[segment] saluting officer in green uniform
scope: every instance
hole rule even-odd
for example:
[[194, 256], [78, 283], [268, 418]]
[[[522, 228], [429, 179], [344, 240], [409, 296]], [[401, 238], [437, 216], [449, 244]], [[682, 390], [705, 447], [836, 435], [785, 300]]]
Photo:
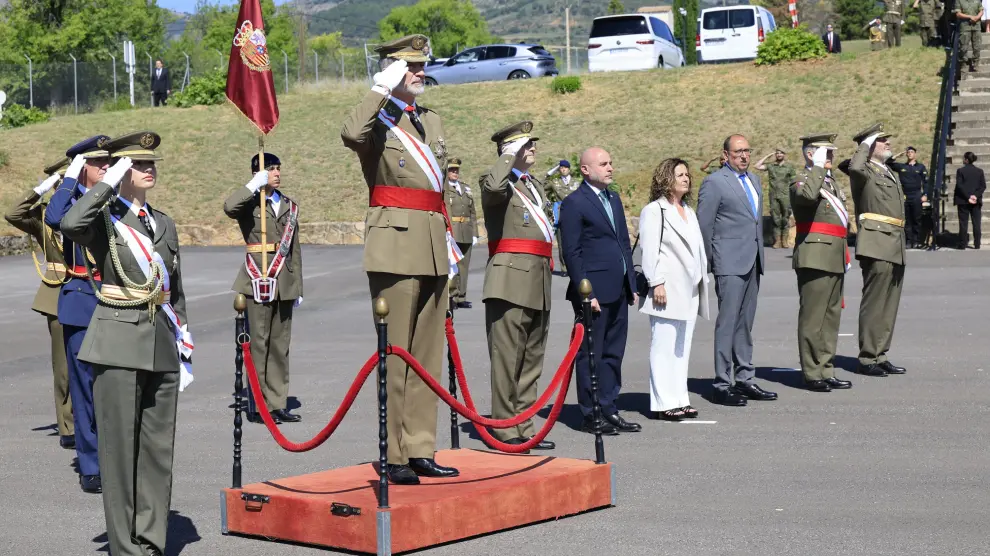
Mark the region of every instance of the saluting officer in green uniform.
[[913, 8], [918, 10], [919, 22], [919, 33], [923, 47], [927, 47], [932, 46], [936, 33], [936, 12], [940, 3], [938, 0], [914, 0]]
[[467, 287], [472, 246], [477, 243], [477, 220], [475, 203], [470, 187], [460, 182], [459, 178], [460, 174], [461, 160], [457, 158], [451, 158], [448, 163], [445, 184], [445, 191], [446, 205], [451, 224], [453, 237], [464, 257], [457, 263], [458, 273], [453, 277], [454, 291], [452, 296], [455, 307], [468, 309], [472, 307], [471, 302], [467, 301]]
[[885, 163], [892, 155], [889, 133], [884, 132], [882, 123], [876, 123], [854, 136], [854, 140], [859, 146], [848, 167], [859, 229], [857, 237], [856, 252], [863, 273], [863, 289], [859, 318], [859, 358], [858, 373], [870, 376], [886, 376], [890, 374], [904, 374], [906, 370], [891, 363], [886, 356], [891, 344], [902, 289], [906, 259], [905, 248], [903, 192], [898, 177]]
[[[366, 221], [364, 260], [372, 300], [381, 296], [389, 303], [388, 337], [391, 344], [408, 350], [438, 381], [444, 369], [444, 341], [445, 317], [448, 306], [448, 276], [457, 269], [455, 247], [444, 215], [443, 176], [447, 155], [440, 115], [416, 103], [416, 98], [425, 91], [425, 63], [430, 60], [426, 36], [412, 35], [378, 46], [380, 72], [373, 77], [374, 86], [345, 119], [341, 135], [344, 145], [357, 153], [370, 194]], [[388, 360], [388, 479], [396, 484], [419, 484], [419, 477], [456, 477], [459, 470], [435, 462], [437, 398], [424, 382], [396, 356]]]
[[[500, 130], [490, 138], [496, 143], [499, 157], [489, 172], [480, 178], [482, 204], [488, 236], [489, 258], [486, 270], [483, 298], [486, 311], [486, 330], [491, 362], [492, 418], [509, 419], [528, 409], [537, 399], [537, 382], [542, 373], [551, 304], [552, 254], [552, 224], [546, 216], [541, 184], [527, 172], [535, 162], [535, 137], [531, 135], [533, 124], [525, 121]], [[531, 419], [515, 427], [506, 429], [494, 429], [493, 435], [504, 443], [521, 444], [536, 434]], [[554, 442], [543, 440], [535, 449], [554, 449]]]
[[548, 180], [544, 187], [544, 192], [552, 210], [546, 211], [551, 218], [555, 231], [555, 237], [558, 250], [558, 259], [561, 274], [566, 275], [566, 267], [562, 254], [559, 227], [559, 212], [562, 201], [571, 193], [577, 189], [581, 182], [580, 180], [575, 180], [571, 174], [571, 166], [569, 161], [561, 159], [555, 168], [548, 171]]
[[46, 317], [51, 341], [51, 355], [54, 385], [54, 397], [60, 446], [66, 449], [75, 448], [74, 429], [66, 353], [62, 327], [57, 318], [57, 308], [60, 289], [67, 277], [59, 233], [44, 225], [44, 214], [48, 203], [41, 199], [47, 192], [58, 185], [70, 162], [68, 158], [64, 158], [44, 168], [44, 173], [48, 177], [5, 215], [5, 219], [14, 227], [28, 234], [37, 241], [43, 252], [44, 262], [38, 261], [37, 256], [33, 254], [36, 269], [41, 279], [41, 283], [34, 299], [32, 309]]
[[[277, 424], [301, 421], [302, 417], [287, 408], [289, 384], [289, 358], [293, 310], [302, 304], [303, 296], [302, 254], [298, 234], [299, 206], [281, 190], [281, 161], [275, 154], [264, 153], [264, 168], [259, 167], [258, 154], [251, 159], [252, 178], [246, 185], [237, 187], [225, 200], [224, 211], [228, 217], [236, 220], [246, 244], [246, 255], [231, 290], [245, 295], [249, 300], [246, 311], [251, 341], [251, 353], [265, 402], [272, 418]], [[261, 194], [266, 195], [266, 238], [261, 237]], [[261, 419], [252, 403], [247, 417], [250, 421], [260, 423]], [[266, 250], [268, 268], [262, 268], [262, 250]]]
[[980, 25], [984, 10], [981, 0], [957, 0], [954, 11], [959, 22], [960, 40], [960, 60], [968, 63], [970, 72], [976, 72], [980, 58], [982, 41]]
[[797, 276], [800, 302], [797, 331], [799, 356], [806, 386], [810, 391], [821, 392], [851, 388], [851, 382], [835, 378], [834, 360], [836, 353], [842, 305], [844, 276], [849, 260], [847, 241], [848, 216], [838, 188], [831, 174], [835, 134], [818, 134], [801, 138], [805, 167], [797, 173], [790, 188], [791, 203], [793, 207], [797, 231], [792, 264]]
[[110, 553], [116, 556], [159, 556], [164, 553], [172, 488], [172, 471], [178, 393], [192, 381], [191, 366], [192, 338], [188, 331], [180, 265], [179, 242], [175, 223], [169, 216], [146, 205], [146, 193], [156, 185], [159, 135], [145, 130], [111, 140], [105, 147], [115, 162], [100, 182], [79, 199], [60, 222], [63, 235], [92, 252], [103, 281], [96, 295], [99, 301], [78, 357], [92, 364], [95, 371], [94, 394], [104, 506]]
[[904, 9], [903, 0], [881, 0], [885, 7], [885, 11], [883, 17], [883, 21], [886, 26], [886, 39], [888, 47], [901, 46], [901, 22], [903, 17]]
[[[791, 202], [789, 196], [789, 189], [796, 175], [795, 167], [785, 161], [786, 153], [782, 148], [778, 148], [772, 153], [767, 155], [757, 163], [756, 169], [769, 172], [769, 198], [771, 217], [773, 224], [772, 228], [774, 241], [773, 248], [788, 248], [788, 231], [791, 214]], [[772, 156], [776, 159], [769, 164], [765, 163]]]

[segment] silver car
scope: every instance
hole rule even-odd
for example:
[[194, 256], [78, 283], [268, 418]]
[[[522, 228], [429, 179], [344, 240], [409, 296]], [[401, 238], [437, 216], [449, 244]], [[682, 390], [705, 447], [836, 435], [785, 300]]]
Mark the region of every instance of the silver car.
[[428, 65], [426, 69], [426, 85], [451, 84], [512, 79], [527, 79], [532, 77], [553, 76], [558, 74], [555, 57], [541, 46], [534, 44], [497, 44], [470, 48], [455, 55], [442, 64]]

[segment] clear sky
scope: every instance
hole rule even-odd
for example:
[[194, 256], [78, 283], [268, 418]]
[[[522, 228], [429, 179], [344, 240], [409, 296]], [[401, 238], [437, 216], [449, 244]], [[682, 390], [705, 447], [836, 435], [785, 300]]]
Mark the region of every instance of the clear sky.
[[[158, 0], [157, 3], [158, 6], [180, 12], [193, 13], [198, 2], [198, 0]], [[238, 0], [210, 0], [211, 3], [224, 5], [235, 4], [239, 3]], [[278, 5], [285, 3], [286, 0], [275, 0], [275, 4]]]

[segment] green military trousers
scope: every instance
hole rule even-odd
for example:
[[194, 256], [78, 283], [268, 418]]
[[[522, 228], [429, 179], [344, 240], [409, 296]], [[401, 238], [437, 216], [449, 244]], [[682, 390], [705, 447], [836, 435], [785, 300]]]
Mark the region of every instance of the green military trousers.
[[864, 283], [859, 316], [859, 361], [861, 365], [879, 364], [887, 361], [887, 353], [891, 345], [903, 284], [905, 266], [884, 261], [864, 257], [860, 259]]
[[960, 34], [960, 59], [965, 62], [975, 65], [979, 63], [982, 41], [982, 33], [979, 24], [960, 24], [959, 28]]
[[841, 312], [844, 275], [815, 269], [801, 268], [796, 269], [800, 303], [797, 332], [800, 363], [805, 381], [814, 381], [834, 378], [834, 358], [836, 354]]
[[457, 264], [458, 272], [453, 279], [453, 291], [452, 295], [454, 303], [466, 301], [467, 297], [467, 289], [469, 274], [470, 259], [472, 247], [472, 243], [456, 243], [463, 254], [462, 260]]
[[69, 386], [66, 350], [63, 338], [63, 329], [56, 316], [46, 315], [50, 334], [55, 408], [58, 431], [60, 436], [74, 436], [74, 422]]
[[286, 410], [289, 385], [289, 354], [291, 338], [291, 329], [294, 301], [278, 301], [262, 304], [256, 303], [249, 299], [247, 306], [248, 327], [251, 338], [251, 356], [254, 363], [261, 389], [269, 411]]

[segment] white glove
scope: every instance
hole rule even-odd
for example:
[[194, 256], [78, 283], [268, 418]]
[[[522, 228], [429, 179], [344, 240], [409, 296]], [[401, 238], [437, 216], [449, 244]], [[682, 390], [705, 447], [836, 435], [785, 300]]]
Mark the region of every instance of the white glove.
[[102, 181], [114, 188], [116, 188], [126, 173], [129, 171], [133, 164], [131, 159], [127, 157], [123, 157], [110, 168], [106, 172]]
[[373, 78], [375, 86], [387, 89], [390, 92], [399, 86], [404, 80], [408, 65], [406, 61], [402, 60], [398, 60], [390, 65], [384, 70], [375, 74]]
[[61, 177], [57, 174], [53, 174], [47, 178], [33, 190], [37, 195], [41, 196], [53, 188], [56, 183]]
[[80, 174], [82, 169], [85, 164], [85, 158], [81, 155], [76, 155], [71, 162], [65, 173], [65, 178], [69, 178], [73, 179], [78, 180]]
[[879, 137], [880, 133], [876, 133], [872, 135], [867, 137], [861, 144], [868, 145], [866, 146], [872, 147], [878, 137]]
[[827, 162], [828, 150], [826, 147], [818, 147], [815, 152], [812, 158], [813, 165], [820, 168], [824, 168], [825, 163]]
[[523, 146], [527, 144], [531, 140], [527, 137], [523, 137], [515, 140], [508, 144], [503, 147], [502, 153], [503, 155], [508, 154], [514, 156], [516, 156]]
[[479, 241], [479, 237], [475, 236], [472, 239], [472, 246], [477, 245], [478, 241]]
[[257, 192], [264, 186], [268, 184], [268, 170], [261, 170], [255, 174], [249, 182], [244, 186], [253, 193]]
[[294, 308], [297, 308], [301, 306], [303, 302], [303, 298], [304, 297], [300, 296], [295, 301], [293, 305]]
[[548, 171], [546, 175], [548, 177], [552, 176], [560, 170], [560, 166], [558, 165]]

